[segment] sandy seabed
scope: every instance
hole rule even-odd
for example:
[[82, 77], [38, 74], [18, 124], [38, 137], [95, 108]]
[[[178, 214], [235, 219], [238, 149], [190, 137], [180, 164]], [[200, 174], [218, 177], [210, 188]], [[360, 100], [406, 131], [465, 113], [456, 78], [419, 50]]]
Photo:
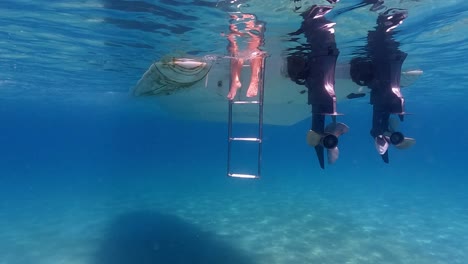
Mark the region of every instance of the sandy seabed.
[[466, 208], [450, 199], [437, 198], [421, 193], [409, 194], [402, 190], [385, 195], [373, 196], [355, 186], [350, 186], [339, 191], [328, 189], [323, 186], [307, 187], [303, 185], [267, 184], [261, 186], [245, 185], [232, 182], [217, 188], [186, 185], [180, 188], [155, 183], [96, 191], [92, 193], [73, 192], [24, 198], [2, 199], [0, 214], [0, 264], [69, 264], [192, 263], [283, 264], [324, 263], [349, 264], [378, 263], [425, 264], [434, 263], [463, 264], [468, 262], [468, 215]]

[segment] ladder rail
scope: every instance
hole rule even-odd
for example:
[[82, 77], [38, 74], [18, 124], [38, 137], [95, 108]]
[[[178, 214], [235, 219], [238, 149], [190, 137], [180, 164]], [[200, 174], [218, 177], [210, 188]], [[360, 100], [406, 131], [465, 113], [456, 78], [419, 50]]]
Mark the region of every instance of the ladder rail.
[[229, 107], [228, 112], [229, 110], [228, 119], [228, 144], [227, 171], [227, 175], [230, 176], [231, 169], [231, 165], [230, 160], [231, 162], [232, 143], [232, 112], [233, 100], [229, 100]]
[[264, 91], [265, 69], [265, 57], [262, 57], [262, 68], [260, 72], [260, 76], [261, 75], [259, 79], [261, 83], [259, 85], [259, 111], [258, 132], [258, 139], [259, 137], [260, 141], [258, 144], [258, 171], [257, 173], [258, 177], [261, 177], [261, 164], [262, 158], [263, 130], [263, 113], [264, 95]]

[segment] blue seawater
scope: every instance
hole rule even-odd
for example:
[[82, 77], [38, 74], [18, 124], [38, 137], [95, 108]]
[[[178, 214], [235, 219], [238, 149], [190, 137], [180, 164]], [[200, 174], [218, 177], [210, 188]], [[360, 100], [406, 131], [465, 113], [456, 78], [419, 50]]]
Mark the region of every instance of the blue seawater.
[[[310, 118], [291, 126], [264, 125], [262, 177], [256, 180], [226, 178], [227, 154], [227, 122], [183, 121], [174, 118], [150, 98], [136, 99], [128, 93], [150, 65], [168, 54], [181, 53], [193, 56], [226, 55], [229, 12], [253, 12], [266, 24], [265, 47], [267, 52], [282, 52], [273, 42], [288, 46], [286, 33], [296, 31], [302, 21], [295, 7], [301, 10], [313, 4], [329, 4], [325, 1], [254, 0], [249, 1], [181, 0], [75, 0], [65, 1], [27, 0], [2, 0], [0, 4], [0, 264], [80, 264], [181, 263], [292, 264], [315, 263], [468, 264], [468, 202], [467, 157], [468, 142], [466, 121], [468, 89], [468, 4], [461, 0], [384, 0], [385, 8], [407, 8], [409, 16], [395, 33], [401, 50], [409, 54], [405, 64], [408, 68], [421, 69], [425, 72], [412, 86], [402, 89], [408, 114], [401, 125], [407, 135], [415, 138], [418, 142], [409, 150], [390, 149], [390, 164], [383, 163], [369, 134], [372, 112], [367, 98], [339, 102], [340, 121], [350, 125], [350, 132], [340, 137], [340, 159], [320, 170], [314, 150], [305, 144], [305, 135], [310, 127]], [[335, 26], [340, 59], [350, 59], [365, 44], [367, 32], [374, 27], [377, 11], [369, 11], [370, 5], [355, 8], [361, 1], [343, 1], [337, 3], [330, 14]], [[238, 158], [248, 166], [256, 166], [255, 148]], [[236, 128], [247, 133], [253, 127], [237, 123]]]

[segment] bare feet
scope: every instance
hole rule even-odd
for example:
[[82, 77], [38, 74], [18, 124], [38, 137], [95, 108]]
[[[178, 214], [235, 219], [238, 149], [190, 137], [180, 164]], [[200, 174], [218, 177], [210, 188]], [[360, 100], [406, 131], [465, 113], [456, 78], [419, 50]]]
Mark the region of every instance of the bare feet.
[[256, 54], [256, 55], [251, 61], [251, 76], [249, 88], [248, 88], [246, 96], [249, 97], [253, 97], [257, 96], [258, 92], [259, 78], [261, 69], [263, 68], [262, 57], [257, 54], [255, 52], [251, 54]]
[[258, 80], [254, 81], [253, 79], [252, 82], [251, 82], [247, 91], [247, 97], [253, 97], [257, 96], [258, 92]]
[[236, 95], [237, 91], [241, 86], [241, 82], [237, 79], [232, 82], [228, 95], [227, 96], [227, 97], [229, 100], [233, 100]]

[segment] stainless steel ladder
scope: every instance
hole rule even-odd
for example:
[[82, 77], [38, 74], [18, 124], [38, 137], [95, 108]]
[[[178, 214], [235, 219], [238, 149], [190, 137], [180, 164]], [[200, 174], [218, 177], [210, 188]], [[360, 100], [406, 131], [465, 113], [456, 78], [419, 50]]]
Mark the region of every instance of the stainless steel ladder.
[[[236, 101], [235, 99], [229, 100], [228, 105], [228, 146], [227, 169], [227, 176], [235, 178], [241, 178], [256, 179], [260, 178], [261, 174], [262, 147], [263, 139], [263, 114], [264, 92], [265, 66], [265, 56], [263, 56], [262, 66], [260, 70], [260, 74], [259, 79], [257, 100], [244, 100]], [[233, 137], [232, 126], [233, 128], [233, 106], [236, 105], [242, 106], [248, 104], [258, 104], [258, 137]], [[235, 173], [231, 171], [232, 147], [233, 142], [252, 142], [258, 144], [257, 167], [257, 174]]]

